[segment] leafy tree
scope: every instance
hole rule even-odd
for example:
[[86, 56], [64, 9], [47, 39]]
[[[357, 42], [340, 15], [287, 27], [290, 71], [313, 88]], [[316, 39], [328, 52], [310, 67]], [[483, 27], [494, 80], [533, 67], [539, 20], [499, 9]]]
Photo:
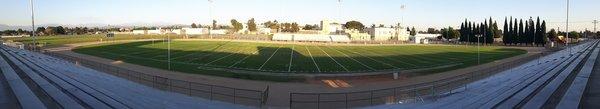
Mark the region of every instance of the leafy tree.
[[194, 23], [192, 23], [191, 26], [191, 28], [198, 28], [198, 26]]
[[241, 23], [234, 19], [233, 19], [230, 21], [233, 28], [232, 28], [234, 32], [236, 32], [242, 29], [243, 27], [243, 25]]
[[248, 22], [247, 24], [249, 32], [250, 31], [257, 31], [257, 27], [255, 21], [254, 17], [253, 19], [252, 17]]
[[361, 22], [355, 21], [348, 21], [350, 22], [346, 22], [346, 24], [344, 26], [345, 28], [350, 29], [356, 29], [360, 31], [362, 31], [365, 27]]
[[42, 34], [44, 34], [45, 28], [43, 27], [38, 27], [35, 32], [36, 33], [39, 35]]
[[567, 34], [569, 34], [569, 38], [579, 39], [581, 36], [579, 32], [575, 31], [572, 31]]
[[213, 20], [212, 25], [212, 29], [216, 29], [217, 27], [217, 21], [215, 20]]
[[417, 33], [415, 28], [413, 26], [410, 32], [410, 35], [415, 36]]
[[555, 29], [551, 29], [548, 33], [548, 39], [551, 41], [558, 41], [558, 40], [557, 37], [558, 39], [558, 34], [556, 30]]
[[295, 22], [291, 24], [291, 32], [299, 32], [300, 29], [297, 23], [295, 23]]
[[319, 26], [317, 25], [311, 25], [307, 24], [301, 29], [308, 30], [315, 30], [319, 28]]
[[427, 31], [427, 33], [432, 34], [439, 34], [442, 32], [434, 28], [428, 28]]

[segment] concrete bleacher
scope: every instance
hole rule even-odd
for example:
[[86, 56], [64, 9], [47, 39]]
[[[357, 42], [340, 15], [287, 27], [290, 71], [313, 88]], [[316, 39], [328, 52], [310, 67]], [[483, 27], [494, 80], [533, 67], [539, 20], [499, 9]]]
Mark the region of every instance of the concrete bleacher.
[[467, 84], [465, 88], [456, 89], [453, 93], [446, 93], [445, 96], [435, 100], [431, 100], [418, 103], [404, 104], [386, 105], [371, 107], [369, 108], [418, 108], [435, 109], [439, 108], [450, 109], [466, 109], [479, 108], [483, 109], [494, 108], [504, 109], [511, 108], [523, 108], [527, 109], [531, 108], [535, 109], [540, 108], [550, 108], [571, 109], [578, 108], [584, 93], [587, 83], [589, 77], [600, 51], [598, 47], [598, 41], [595, 40], [572, 47], [573, 54], [569, 55], [568, 50], [564, 50], [542, 57], [539, 61], [535, 60], [515, 68], [510, 69], [488, 78]]
[[0, 50], [0, 67], [2, 74], [0, 80], [0, 108], [16, 108], [31, 109], [60, 108], [75, 109], [92, 108], [107, 109], [112, 108], [125, 109], [129, 108], [138, 109], [179, 108], [214, 108], [218, 109], [241, 108], [249, 108], [249, 107], [216, 101], [212, 101], [171, 92], [164, 91], [143, 85], [84, 67], [75, 65], [66, 61], [48, 56], [38, 53], [2, 46]]

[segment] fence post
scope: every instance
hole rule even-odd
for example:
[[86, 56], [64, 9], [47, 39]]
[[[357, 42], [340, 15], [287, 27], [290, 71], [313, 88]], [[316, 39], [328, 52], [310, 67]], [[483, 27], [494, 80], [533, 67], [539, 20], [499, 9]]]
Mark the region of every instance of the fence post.
[[373, 91], [370, 91], [370, 104], [372, 107], [373, 103]]
[[192, 96], [190, 95], [192, 95], [192, 91], [191, 82], [188, 82], [188, 95]]
[[434, 82], [431, 88], [432, 98], [433, 96], [434, 100], [435, 102], [437, 100], [437, 96], [435, 90], [436, 82]]
[[317, 96], [317, 109], [321, 108], [320, 107], [320, 93], [318, 93]]
[[210, 99], [212, 102], [213, 98], [213, 85], [209, 85], [210, 87]]
[[236, 96], [237, 98], [236, 94], [236, 90], [237, 89], [233, 88], [233, 101], [235, 105], [236, 103]]
[[345, 108], [347, 109], [348, 107], [348, 93], [345, 93]]

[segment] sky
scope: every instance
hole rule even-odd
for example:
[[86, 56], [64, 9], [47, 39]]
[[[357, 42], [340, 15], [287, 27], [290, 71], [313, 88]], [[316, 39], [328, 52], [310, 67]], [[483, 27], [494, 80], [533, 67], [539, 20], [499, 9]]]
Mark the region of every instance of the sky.
[[[510, 16], [526, 19], [539, 16], [542, 20], [547, 20], [549, 28], [564, 28], [566, 20], [566, 0], [342, 0], [338, 4], [338, 0], [215, 0], [211, 3], [207, 0], [35, 0], [35, 21], [39, 24], [55, 24], [66, 25], [99, 24], [113, 25], [146, 23], [167, 24], [189, 24], [193, 23], [210, 24], [213, 18], [221, 24], [229, 24], [229, 20], [236, 19], [241, 22], [245, 22], [251, 18], [255, 18], [259, 23], [269, 20], [277, 20], [281, 22], [297, 22], [301, 24], [317, 24], [324, 19], [346, 22], [352, 20], [357, 20], [366, 25], [379, 24], [392, 25], [398, 23], [419, 29], [423, 29], [431, 27], [438, 28], [451, 26], [459, 27], [461, 22], [467, 19], [474, 21], [481, 21], [491, 17], [496, 19], [501, 26], [505, 17]], [[596, 19], [600, 20], [600, 0], [571, 0], [570, 16], [571, 28], [576, 30], [593, 29], [592, 21]], [[30, 25], [31, 22], [29, 0], [0, 0], [0, 13], [4, 13], [0, 19], [0, 24], [16, 26]], [[400, 9], [402, 5], [406, 5], [404, 9]]]

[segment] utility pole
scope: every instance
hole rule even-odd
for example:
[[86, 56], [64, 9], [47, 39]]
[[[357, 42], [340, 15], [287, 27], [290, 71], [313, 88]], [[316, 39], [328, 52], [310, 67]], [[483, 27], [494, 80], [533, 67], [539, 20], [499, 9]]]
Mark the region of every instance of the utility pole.
[[33, 0], [30, 0], [31, 12], [31, 17], [32, 29], [31, 31], [33, 44], [33, 48], [32, 48], [34, 52], [36, 50], [37, 42], [36, 44], [35, 29], [34, 12], [34, 5]]

